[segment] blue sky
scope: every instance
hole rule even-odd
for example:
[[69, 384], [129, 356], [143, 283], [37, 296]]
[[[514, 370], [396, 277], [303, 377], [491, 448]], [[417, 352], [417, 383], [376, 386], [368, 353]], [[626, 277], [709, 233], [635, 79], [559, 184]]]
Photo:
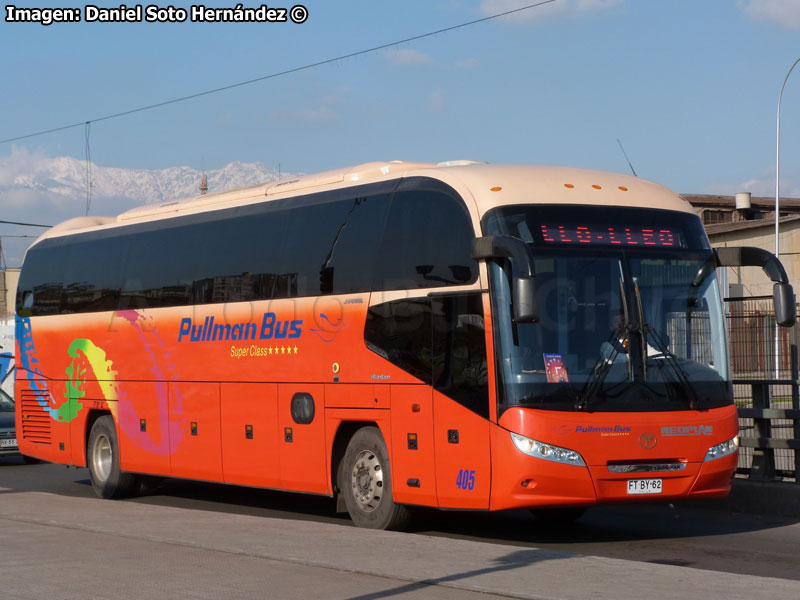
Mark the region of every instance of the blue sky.
[[[98, 166], [156, 169], [182, 165], [213, 170], [231, 161], [260, 162], [288, 172], [311, 172], [370, 161], [395, 159], [437, 161], [467, 158], [495, 162], [558, 164], [627, 172], [628, 167], [616, 141], [620, 138], [638, 174], [684, 193], [732, 193], [749, 190], [758, 195], [774, 195], [775, 123], [778, 94], [789, 67], [800, 55], [800, 0], [561, 0], [503, 19], [483, 23], [381, 51], [224, 92], [91, 125], [91, 158]], [[310, 16], [305, 24], [92, 23], [41, 25], [0, 22], [0, 53], [4, 58], [0, 117], [0, 140], [84, 121], [351, 53], [531, 4], [535, 0], [435, 0], [395, 2], [384, 0], [305, 0]], [[0, 145], [0, 180], [44, 157], [85, 157], [84, 129], [79, 128]], [[782, 109], [781, 179], [785, 195], [800, 196], [800, 65], [787, 82]], [[5, 219], [32, 219], [25, 205], [6, 205], [0, 194]], [[18, 3], [26, 7], [63, 6], [83, 8], [84, 3]], [[232, 7], [234, 2], [209, 3], [205, 6]], [[37, 207], [38, 220], [49, 218]]]

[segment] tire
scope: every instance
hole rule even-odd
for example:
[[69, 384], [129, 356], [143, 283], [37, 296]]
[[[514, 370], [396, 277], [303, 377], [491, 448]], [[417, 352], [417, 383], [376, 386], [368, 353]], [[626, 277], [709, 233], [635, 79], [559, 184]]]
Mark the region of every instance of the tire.
[[92, 486], [95, 492], [99, 497], [109, 499], [129, 497], [139, 489], [139, 479], [133, 474], [121, 472], [119, 461], [119, 448], [116, 431], [113, 419], [110, 415], [99, 417], [94, 423], [91, 431], [87, 448], [87, 461], [90, 473]]
[[407, 507], [394, 502], [392, 494], [391, 470], [385, 443], [379, 429], [375, 427], [364, 427], [355, 432], [347, 447], [342, 463], [340, 489], [352, 521], [359, 527], [389, 530], [404, 530], [410, 522], [411, 515]]
[[137, 475], [136, 478], [138, 481], [138, 490], [134, 491], [136, 496], [144, 496], [155, 495], [158, 491], [164, 479], [163, 477], [144, 475]]
[[572, 523], [581, 517], [586, 512], [586, 507], [563, 507], [561, 508], [552, 508], [530, 509], [530, 512], [534, 515], [536, 519], [545, 523], [555, 525], [563, 525]]

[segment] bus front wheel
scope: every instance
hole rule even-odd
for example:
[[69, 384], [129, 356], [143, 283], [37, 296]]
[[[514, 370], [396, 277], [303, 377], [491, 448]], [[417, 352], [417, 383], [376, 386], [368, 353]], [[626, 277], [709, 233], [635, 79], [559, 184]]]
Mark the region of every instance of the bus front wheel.
[[94, 423], [90, 434], [87, 451], [87, 456], [92, 486], [95, 492], [99, 497], [109, 499], [131, 496], [137, 488], [138, 480], [134, 474], [124, 472], [120, 470], [119, 455], [119, 446], [113, 418], [109, 415], [98, 418]]
[[355, 432], [348, 445], [343, 458], [340, 487], [349, 515], [357, 526], [376, 529], [403, 530], [410, 521], [410, 511], [404, 506], [393, 501], [391, 472], [385, 443], [379, 429], [375, 427], [364, 427]]

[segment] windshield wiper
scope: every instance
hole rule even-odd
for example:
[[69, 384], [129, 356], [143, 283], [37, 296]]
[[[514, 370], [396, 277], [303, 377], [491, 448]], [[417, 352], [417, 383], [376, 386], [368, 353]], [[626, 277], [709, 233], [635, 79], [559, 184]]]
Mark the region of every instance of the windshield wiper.
[[[675, 354], [670, 351], [664, 339], [658, 332], [656, 328], [645, 323], [643, 327], [643, 332], [646, 342], [648, 333], [652, 335], [652, 339], [656, 344], [656, 349], [663, 358], [664, 361], [672, 370], [679, 382], [685, 388], [689, 403], [689, 408], [693, 410], [701, 410], [703, 407], [701, 402], [691, 385], [685, 370], [679, 363]], [[671, 396], [669, 382], [665, 381], [664, 382], [668, 392]]]
[[[602, 384], [620, 352], [620, 348], [624, 348], [625, 341], [629, 339], [629, 332], [635, 331], [638, 325], [628, 321], [629, 313], [625, 293], [622, 273], [619, 278], [620, 295], [622, 306], [624, 327], [620, 338], [618, 330], [612, 330], [606, 343], [611, 347], [611, 351], [607, 356], [602, 353], [596, 362], [589, 377], [579, 393], [575, 405], [575, 410], [590, 410], [590, 406]], [[631, 375], [631, 369], [630, 360], [628, 360], [629, 378]], [[616, 339], [617, 343], [613, 343]]]
[[[601, 354], [594, 366], [589, 377], [579, 393], [575, 406], [575, 410], [590, 410], [590, 406], [596, 398], [598, 391], [602, 388], [602, 384], [620, 352], [620, 347], [624, 347], [625, 342], [629, 336], [629, 331], [633, 331], [638, 325], [635, 323], [628, 323], [622, 333], [622, 337], [617, 337], [617, 331], [612, 331], [606, 343], [611, 347], [611, 352], [607, 355]], [[612, 343], [616, 339], [618, 343]]]
[[[652, 333], [652, 338], [658, 346], [656, 350], [660, 352], [666, 362], [686, 390], [689, 401], [689, 408], [693, 410], [698, 410], [702, 407], [700, 401], [689, 382], [688, 377], [685, 371], [676, 360], [677, 357], [670, 351], [665, 341], [658, 333], [655, 327], [651, 326], [645, 321], [645, 317], [642, 300], [637, 279], [634, 277], [634, 291], [638, 304], [640, 316], [643, 322], [641, 329], [642, 339], [642, 359], [644, 370], [644, 381], [647, 382], [648, 340], [648, 335]], [[671, 398], [672, 394], [668, 381], [663, 381], [668, 394]]]

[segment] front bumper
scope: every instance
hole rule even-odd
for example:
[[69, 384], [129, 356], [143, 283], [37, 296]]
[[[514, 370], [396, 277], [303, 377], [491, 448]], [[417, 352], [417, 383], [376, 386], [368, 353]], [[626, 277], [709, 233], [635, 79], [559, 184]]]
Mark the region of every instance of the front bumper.
[[[493, 510], [524, 508], [655, 502], [670, 502], [686, 499], [726, 497], [730, 491], [738, 460], [737, 453], [712, 460], [697, 462], [683, 462], [681, 470], [657, 470], [629, 473], [612, 471], [608, 463], [580, 466], [551, 462], [526, 455], [515, 448], [507, 432], [499, 431], [493, 441], [503, 460], [496, 463], [493, 473], [491, 504]], [[628, 492], [628, 481], [634, 479], [661, 479], [660, 493], [646, 494], [633, 494]], [[633, 463], [645, 462], [634, 458]]]

